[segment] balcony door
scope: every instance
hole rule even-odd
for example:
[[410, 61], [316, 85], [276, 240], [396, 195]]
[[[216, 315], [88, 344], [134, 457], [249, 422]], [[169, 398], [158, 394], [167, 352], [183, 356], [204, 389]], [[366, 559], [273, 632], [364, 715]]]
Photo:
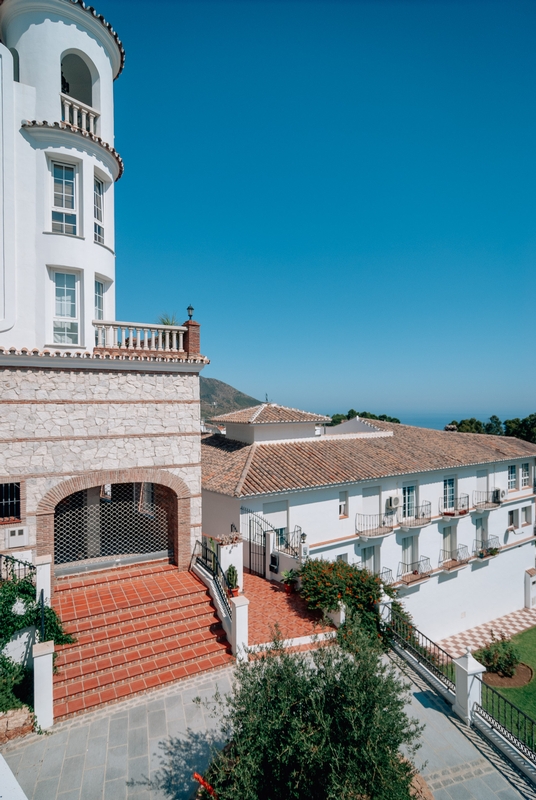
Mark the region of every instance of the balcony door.
[[416, 488], [413, 484], [412, 486], [403, 486], [403, 512], [402, 516], [405, 518], [414, 517], [416, 513]]
[[418, 561], [418, 536], [408, 536], [403, 538], [402, 543], [402, 562], [408, 567], [414, 564]]
[[486, 539], [485, 523], [484, 518], [475, 518], [476, 534], [476, 542], [479, 547]]
[[450, 554], [449, 557], [454, 557], [457, 547], [457, 533], [456, 526], [448, 526], [443, 529], [443, 550]]
[[368, 547], [363, 547], [361, 551], [361, 566], [373, 574], [379, 572], [379, 548], [376, 546], [370, 546]]
[[455, 504], [455, 478], [448, 478], [444, 480], [444, 510], [454, 510]]

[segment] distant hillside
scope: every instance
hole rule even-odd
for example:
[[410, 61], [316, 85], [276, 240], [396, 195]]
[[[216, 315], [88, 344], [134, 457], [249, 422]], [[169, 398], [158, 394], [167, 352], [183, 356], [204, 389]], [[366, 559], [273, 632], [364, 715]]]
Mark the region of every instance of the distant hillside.
[[211, 378], [200, 377], [201, 418], [207, 420], [214, 416], [260, 404], [260, 401], [239, 391], [233, 387], [221, 381]]

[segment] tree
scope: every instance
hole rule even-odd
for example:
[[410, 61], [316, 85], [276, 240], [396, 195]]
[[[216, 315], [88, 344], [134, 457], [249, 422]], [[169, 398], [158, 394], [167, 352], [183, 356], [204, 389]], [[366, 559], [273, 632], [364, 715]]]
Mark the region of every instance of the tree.
[[532, 443], [536, 443], [536, 412], [522, 419], [516, 418], [509, 420], [505, 420], [504, 425], [505, 431], [505, 435], [509, 436], [513, 436]]
[[[406, 688], [393, 669], [382, 663], [381, 654], [355, 618], [338, 631], [338, 646], [322, 647], [307, 654], [287, 652], [277, 638], [266, 651], [249, 663], [237, 665], [232, 693], [223, 702], [223, 731], [229, 745], [216, 756], [204, 777], [212, 785], [220, 800], [301, 800], [305, 797], [315, 800], [409, 800], [414, 767], [400, 756], [401, 746], [412, 759], [418, 746], [416, 742], [421, 729], [415, 720], [408, 719], [404, 710], [407, 699]], [[201, 789], [200, 796], [209, 799], [209, 794]]]
[[500, 419], [496, 415], [492, 415], [489, 420], [484, 426], [486, 434], [495, 435], [504, 435], [503, 425]]
[[378, 416], [370, 412], [364, 411], [357, 412], [352, 407], [347, 414], [339, 413], [332, 415], [331, 419], [331, 423], [328, 423], [328, 426], [332, 426], [337, 425], [347, 420], [350, 420], [358, 416], [365, 419], [380, 420], [395, 423], [400, 423], [400, 419], [383, 414]]

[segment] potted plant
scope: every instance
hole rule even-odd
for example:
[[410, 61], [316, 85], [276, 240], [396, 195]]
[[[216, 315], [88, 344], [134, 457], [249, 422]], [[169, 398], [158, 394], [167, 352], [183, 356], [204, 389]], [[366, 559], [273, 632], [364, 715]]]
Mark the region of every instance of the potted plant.
[[281, 579], [287, 593], [287, 594], [291, 594], [294, 590], [299, 577], [298, 571], [293, 569], [286, 571], [281, 572]]
[[490, 556], [494, 556], [498, 555], [499, 551], [499, 548], [495, 547], [492, 547], [488, 549], [488, 553]]
[[238, 582], [238, 574], [235, 565], [230, 565], [227, 570], [226, 577], [230, 593], [232, 597], [237, 597], [239, 593]]

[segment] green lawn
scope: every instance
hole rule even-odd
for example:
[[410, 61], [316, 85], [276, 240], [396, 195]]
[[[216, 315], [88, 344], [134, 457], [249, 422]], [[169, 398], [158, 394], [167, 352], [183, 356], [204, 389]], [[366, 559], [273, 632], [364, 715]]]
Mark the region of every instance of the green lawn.
[[520, 688], [504, 689], [502, 688], [497, 690], [507, 699], [522, 710], [529, 716], [536, 721], [536, 626], [522, 633], [515, 635], [512, 639], [520, 653], [521, 661], [531, 666], [535, 674], [532, 681], [527, 685]]

